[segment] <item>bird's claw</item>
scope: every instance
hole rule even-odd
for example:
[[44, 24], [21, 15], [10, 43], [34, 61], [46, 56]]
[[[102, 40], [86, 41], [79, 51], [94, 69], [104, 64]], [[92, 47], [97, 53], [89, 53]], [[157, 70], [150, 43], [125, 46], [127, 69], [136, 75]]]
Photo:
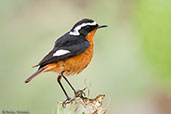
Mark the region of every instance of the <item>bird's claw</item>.
[[75, 97], [87, 96], [86, 95], [84, 91], [87, 89], [85, 87], [84, 89], [75, 91], [74, 94], [75, 92]]
[[67, 104], [71, 103], [72, 101], [73, 100], [69, 97], [64, 101], [62, 102], [62, 106], [65, 108]]

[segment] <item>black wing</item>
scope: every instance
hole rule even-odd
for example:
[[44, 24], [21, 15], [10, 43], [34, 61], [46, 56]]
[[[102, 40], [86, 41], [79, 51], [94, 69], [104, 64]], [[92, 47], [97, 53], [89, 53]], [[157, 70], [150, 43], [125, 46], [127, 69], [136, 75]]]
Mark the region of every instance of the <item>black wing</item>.
[[[85, 38], [76, 36], [70, 36], [69, 34], [65, 34], [65, 35], [58, 39], [55, 43], [55, 45], [51, 52], [50, 52], [42, 59], [38, 65], [35, 66], [40, 66], [40, 68], [48, 64], [60, 61], [60, 60], [64, 60], [74, 56], [78, 55], [82, 53], [88, 49], [90, 45], [89, 43]], [[60, 56], [53, 56], [53, 55], [57, 50], [61, 50], [61, 49], [70, 51], [71, 52]]]

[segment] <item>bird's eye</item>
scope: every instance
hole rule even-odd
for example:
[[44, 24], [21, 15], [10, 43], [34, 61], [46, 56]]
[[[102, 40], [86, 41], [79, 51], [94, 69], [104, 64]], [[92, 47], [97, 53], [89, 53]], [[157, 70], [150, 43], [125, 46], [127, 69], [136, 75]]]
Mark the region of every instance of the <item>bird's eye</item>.
[[86, 26], [85, 29], [88, 30], [90, 29], [90, 26]]

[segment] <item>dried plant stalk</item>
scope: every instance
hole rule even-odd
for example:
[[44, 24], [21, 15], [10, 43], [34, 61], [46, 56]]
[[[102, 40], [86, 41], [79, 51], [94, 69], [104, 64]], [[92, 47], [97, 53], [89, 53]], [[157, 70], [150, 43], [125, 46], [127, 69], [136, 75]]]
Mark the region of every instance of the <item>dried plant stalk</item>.
[[83, 96], [83, 94], [81, 94], [77, 95], [74, 99], [73, 98], [71, 102], [68, 102], [68, 105], [67, 103], [65, 109], [62, 105], [62, 102], [58, 103], [57, 112], [57, 114], [105, 114], [106, 112], [106, 110], [102, 108], [102, 106], [105, 95], [98, 95], [96, 98], [92, 99], [88, 98]]

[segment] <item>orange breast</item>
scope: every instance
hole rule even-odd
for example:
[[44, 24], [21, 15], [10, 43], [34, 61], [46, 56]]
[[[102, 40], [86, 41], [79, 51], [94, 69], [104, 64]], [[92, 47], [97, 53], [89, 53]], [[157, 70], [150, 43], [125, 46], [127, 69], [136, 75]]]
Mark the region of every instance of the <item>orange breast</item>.
[[91, 45], [85, 52], [81, 54], [71, 58], [65, 61], [65, 66], [64, 71], [65, 69], [65, 75], [68, 75], [66, 76], [71, 75], [77, 74], [79, 73], [87, 67], [91, 60], [93, 56], [93, 45]]
[[75, 56], [63, 61], [60, 61], [56, 63], [53, 63], [48, 65], [46, 65], [50, 67], [51, 65], [51, 69], [47, 71], [52, 71], [56, 72], [60, 74], [63, 71], [65, 71], [64, 74], [66, 76], [77, 74], [79, 73], [87, 67], [91, 60], [93, 56], [93, 46], [94, 48], [93, 38], [95, 34], [96, 30], [95, 30], [91, 32], [86, 36], [87, 41], [88, 40], [90, 44], [90, 46], [86, 51], [79, 55]]

